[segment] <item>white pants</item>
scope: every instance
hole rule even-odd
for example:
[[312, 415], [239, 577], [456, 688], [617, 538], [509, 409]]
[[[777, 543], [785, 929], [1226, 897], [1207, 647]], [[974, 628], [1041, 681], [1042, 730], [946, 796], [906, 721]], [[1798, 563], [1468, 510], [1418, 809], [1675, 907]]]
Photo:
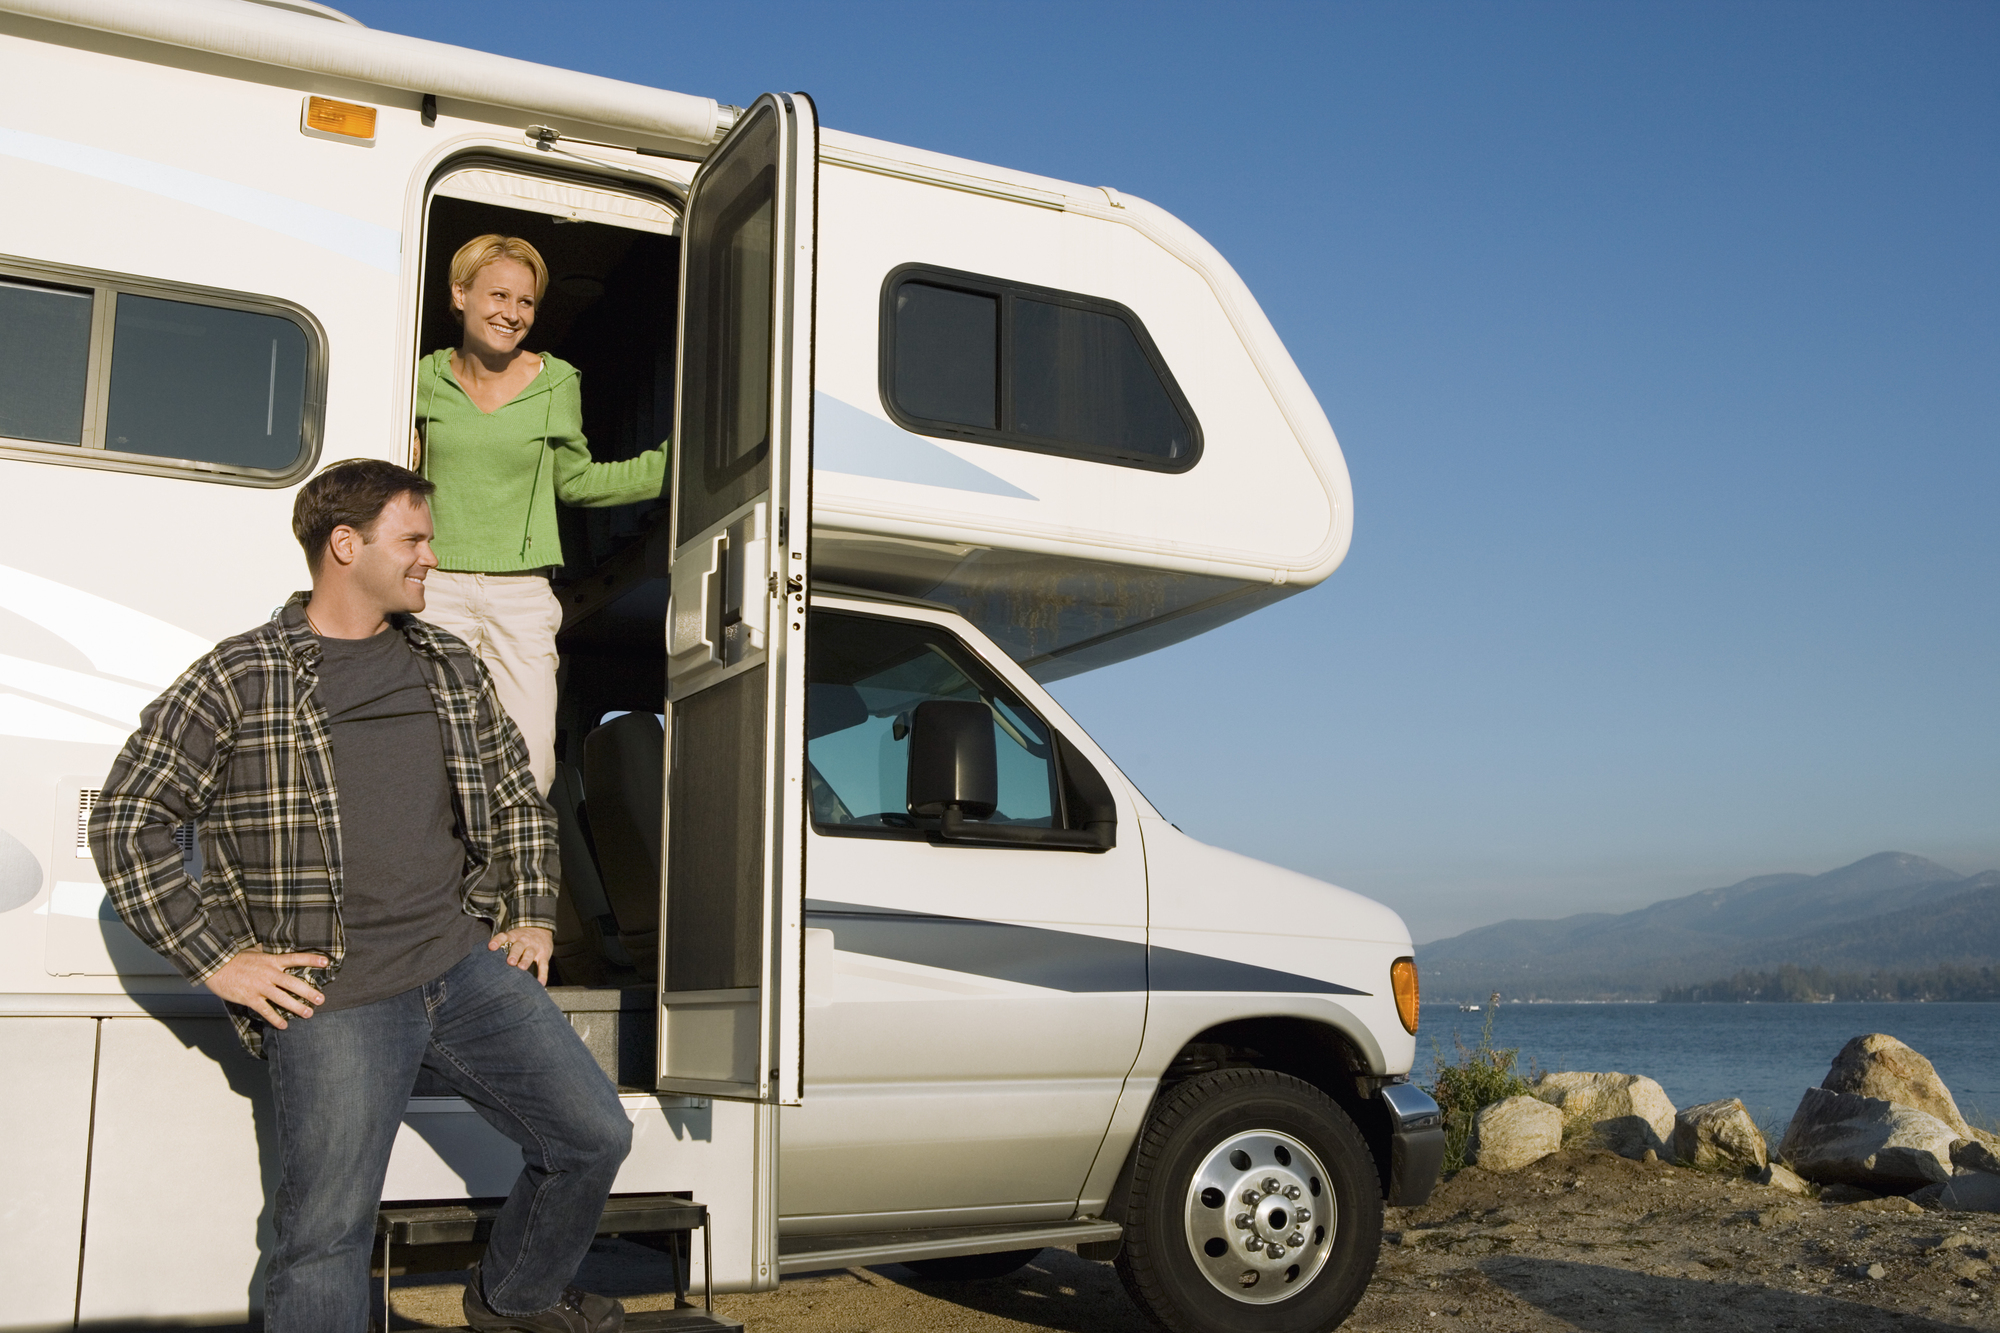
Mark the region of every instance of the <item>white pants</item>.
[[492, 675], [501, 704], [523, 735], [537, 788], [546, 795], [553, 783], [557, 663], [555, 638], [562, 621], [562, 606], [542, 573], [469, 573], [432, 570], [426, 580], [426, 606], [419, 617], [461, 638], [471, 647]]

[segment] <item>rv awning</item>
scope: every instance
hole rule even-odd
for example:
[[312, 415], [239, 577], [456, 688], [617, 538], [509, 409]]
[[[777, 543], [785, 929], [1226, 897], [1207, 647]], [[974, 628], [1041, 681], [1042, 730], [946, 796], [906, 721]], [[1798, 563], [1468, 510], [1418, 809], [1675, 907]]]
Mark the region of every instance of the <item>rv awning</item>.
[[266, 64], [561, 118], [658, 137], [705, 150], [728, 128], [730, 115], [716, 101], [369, 29], [313, 14], [237, 0], [0, 0], [0, 10]]

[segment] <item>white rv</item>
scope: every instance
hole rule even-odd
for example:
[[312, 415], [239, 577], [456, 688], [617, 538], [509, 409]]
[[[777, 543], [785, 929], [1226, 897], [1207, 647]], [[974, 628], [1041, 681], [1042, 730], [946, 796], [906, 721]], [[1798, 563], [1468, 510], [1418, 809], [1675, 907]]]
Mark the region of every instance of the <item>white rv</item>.
[[[1352, 496], [1340, 451], [1317, 402], [1242, 282], [1201, 237], [1141, 199], [822, 129], [808, 97], [769, 94], [747, 108], [370, 31], [310, 0], [0, 0], [0, 927], [0, 1135], [10, 1162], [0, 1201], [0, 1328], [241, 1319], [259, 1303], [271, 1131], [262, 1068], [238, 1050], [218, 1004], [141, 945], [109, 911], [82, 832], [94, 792], [142, 707], [215, 640], [263, 621], [304, 576], [287, 524], [296, 484], [337, 457], [407, 458], [416, 357], [451, 341], [443, 266], [463, 239], [492, 230], [532, 239], [554, 272], [534, 341], [583, 369], [587, 434], [599, 459], [678, 440], [671, 487], [657, 504], [565, 513], [558, 805], [566, 880], [557, 996], [618, 1084], [637, 1131], [619, 1193], [684, 1193], [709, 1206], [717, 1288], [769, 1288], [786, 1272], [900, 1260], [1002, 1272], [1049, 1244], [1117, 1258], [1136, 1299], [1174, 1329], [1320, 1330], [1343, 1318], [1373, 1271], [1382, 1202], [1424, 1198], [1442, 1153], [1435, 1106], [1411, 1085], [1416, 975], [1401, 919], [1361, 896], [1193, 841], [1153, 808], [1043, 686], [1204, 632], [1326, 578], [1348, 548]], [[477, 1199], [504, 1191], [519, 1155], [460, 1100], [417, 1089], [397, 1145], [385, 1201]], [[1228, 706], [1190, 681], [1189, 709]]]

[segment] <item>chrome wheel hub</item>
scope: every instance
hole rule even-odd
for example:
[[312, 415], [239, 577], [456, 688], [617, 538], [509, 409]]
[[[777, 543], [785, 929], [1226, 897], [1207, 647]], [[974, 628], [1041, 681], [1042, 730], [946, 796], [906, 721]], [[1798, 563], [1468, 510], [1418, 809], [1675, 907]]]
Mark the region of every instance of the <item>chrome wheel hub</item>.
[[1185, 1228], [1192, 1257], [1212, 1285], [1234, 1300], [1254, 1304], [1273, 1304], [1305, 1288], [1325, 1263], [1336, 1228], [1336, 1210], [1327, 1172], [1311, 1150], [1294, 1137], [1277, 1131], [1257, 1130], [1236, 1134], [1215, 1146], [1194, 1172], [1186, 1200]]

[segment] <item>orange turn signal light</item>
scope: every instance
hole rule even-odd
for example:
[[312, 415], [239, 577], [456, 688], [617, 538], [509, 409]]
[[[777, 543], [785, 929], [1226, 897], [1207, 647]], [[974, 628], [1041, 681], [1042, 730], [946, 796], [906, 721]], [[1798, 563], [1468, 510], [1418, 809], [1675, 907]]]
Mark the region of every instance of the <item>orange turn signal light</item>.
[[306, 134], [372, 143], [375, 139], [377, 108], [318, 96], [307, 96], [301, 127]]
[[1415, 1034], [1419, 1023], [1419, 977], [1413, 958], [1405, 957], [1396, 960], [1391, 966], [1391, 983], [1399, 1019], [1408, 1033]]

